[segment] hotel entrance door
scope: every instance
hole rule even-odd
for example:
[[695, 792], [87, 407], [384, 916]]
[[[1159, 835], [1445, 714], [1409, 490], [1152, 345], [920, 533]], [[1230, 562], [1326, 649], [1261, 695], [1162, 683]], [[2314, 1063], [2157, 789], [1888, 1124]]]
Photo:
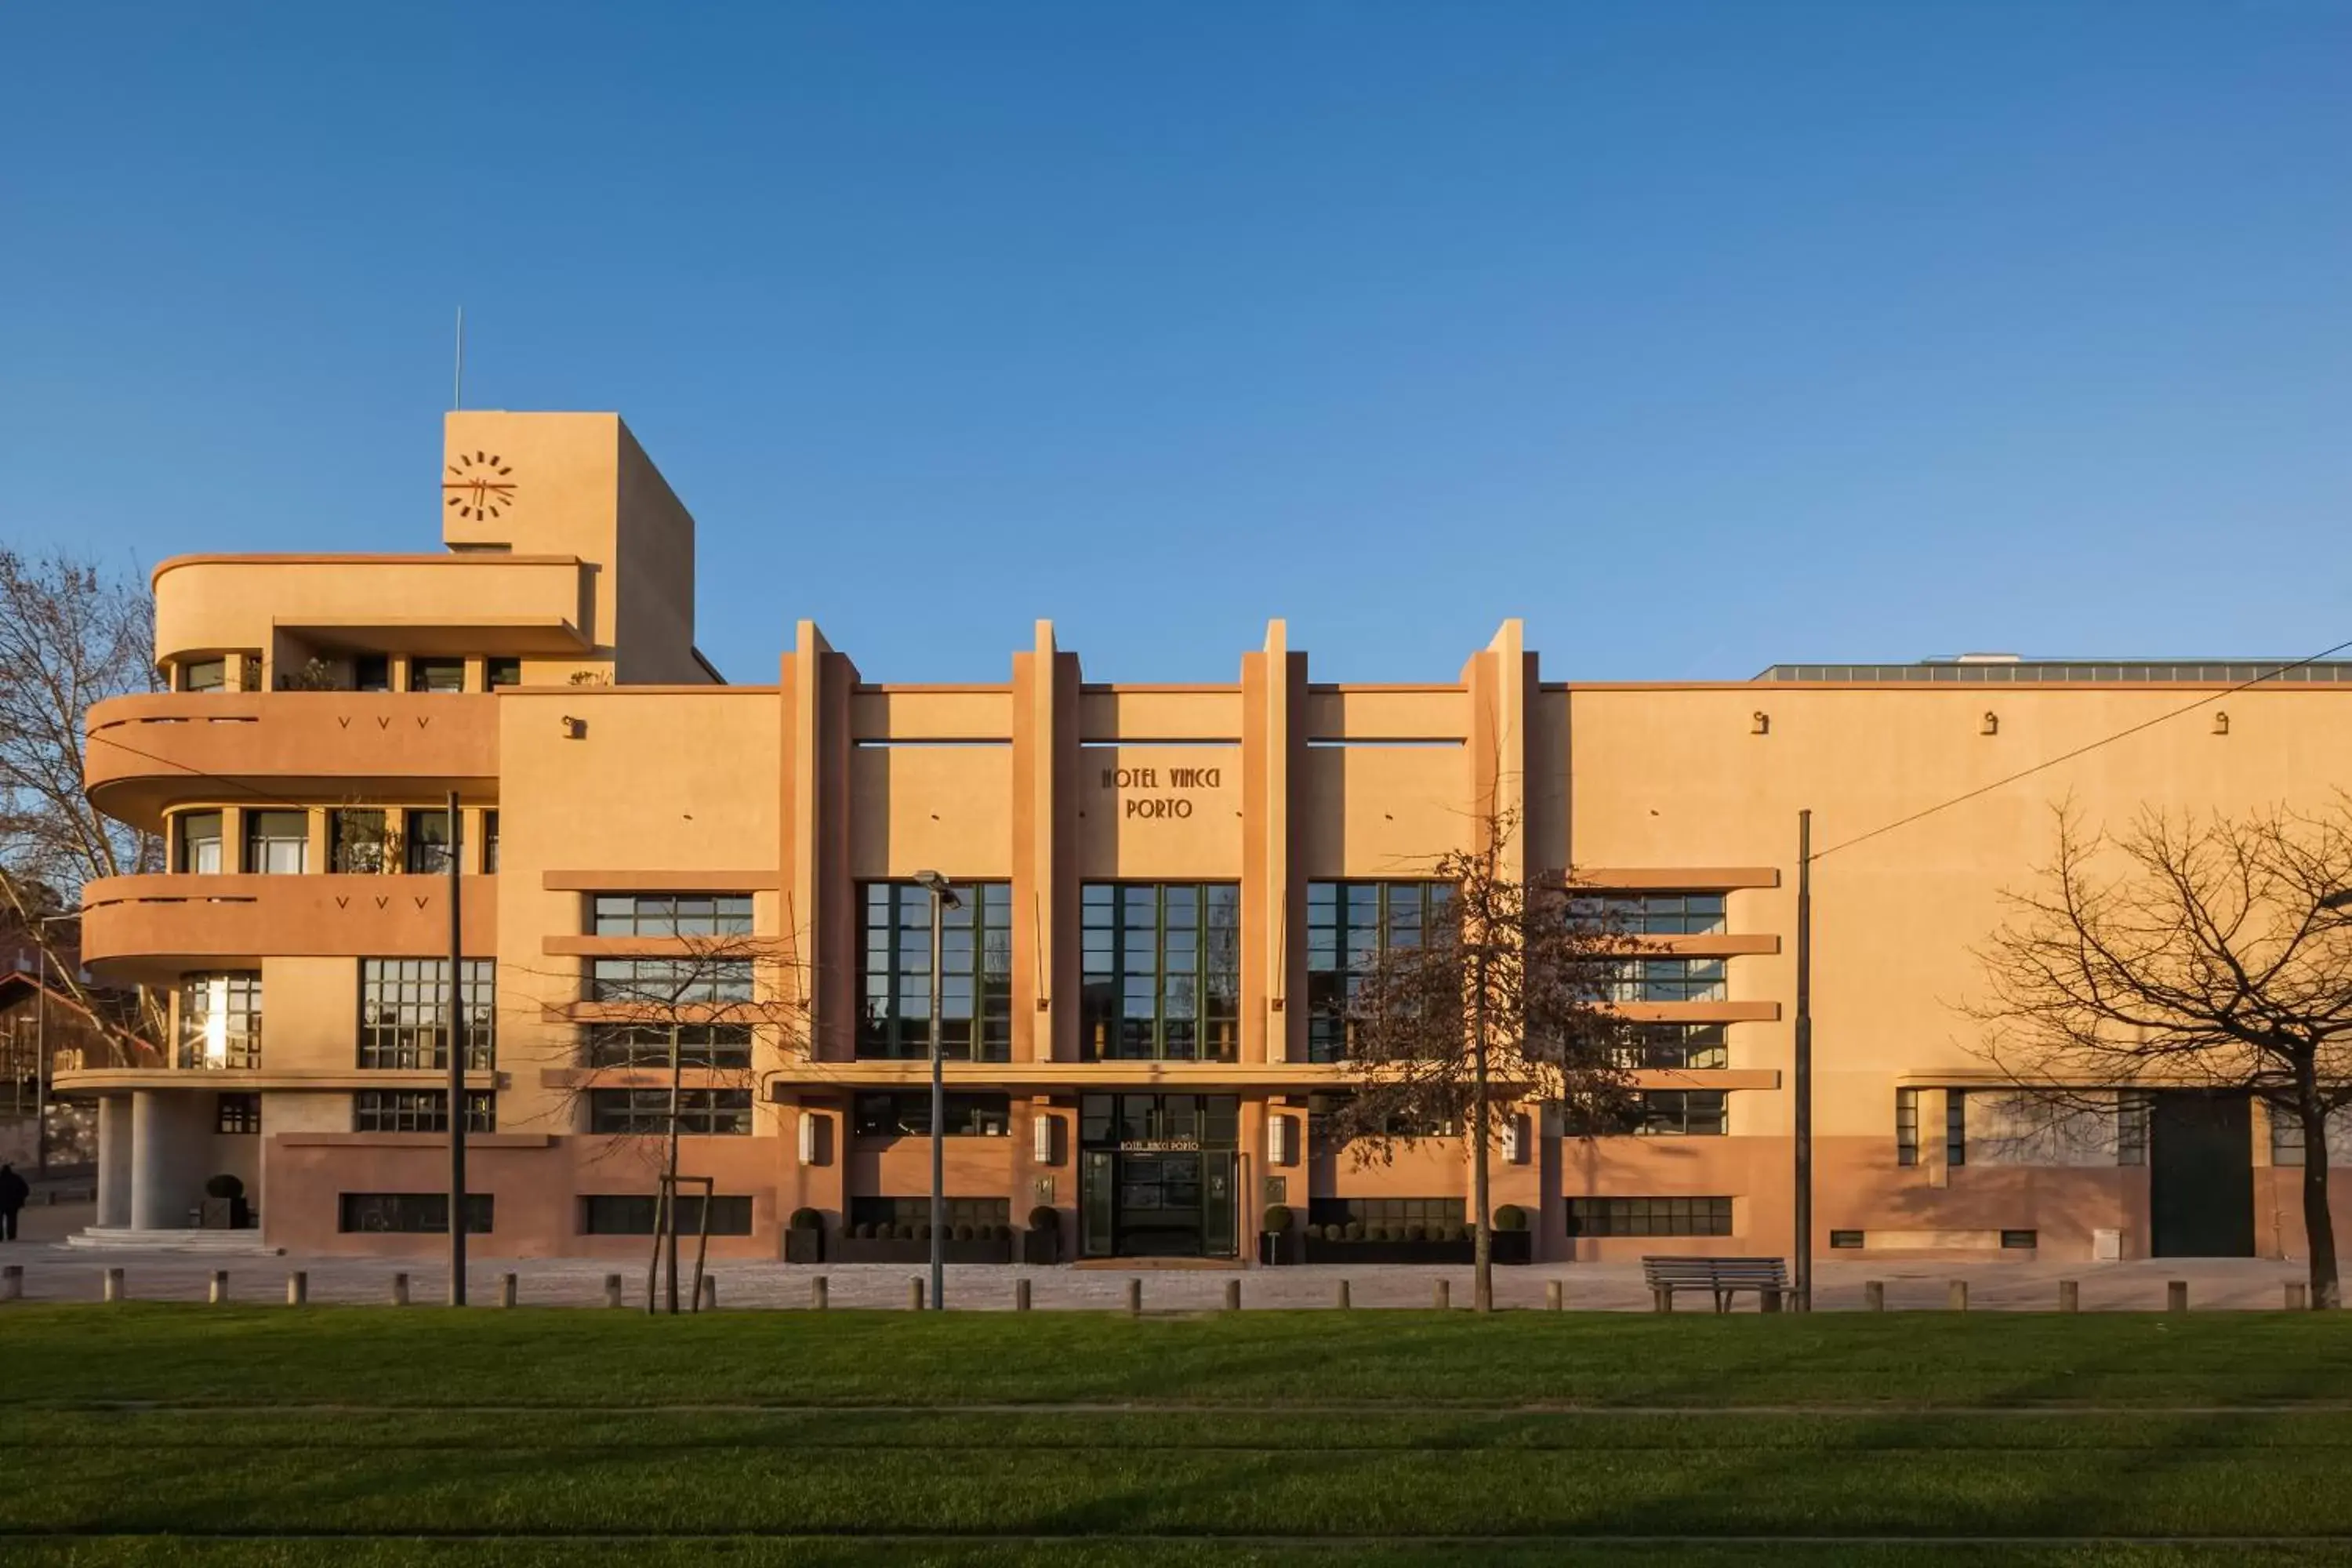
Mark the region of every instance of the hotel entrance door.
[[1236, 1153], [1224, 1151], [1103, 1151], [1087, 1152], [1081, 1173], [1081, 1207], [1085, 1255], [1092, 1257], [1231, 1257], [1236, 1255]]

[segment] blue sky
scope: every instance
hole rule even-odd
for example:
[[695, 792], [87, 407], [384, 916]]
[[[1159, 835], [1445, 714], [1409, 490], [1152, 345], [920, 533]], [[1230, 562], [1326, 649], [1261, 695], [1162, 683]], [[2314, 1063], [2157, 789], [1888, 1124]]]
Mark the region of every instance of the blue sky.
[[701, 644], [735, 680], [770, 681], [794, 618], [814, 616], [873, 679], [997, 679], [1043, 615], [1098, 679], [1223, 679], [1277, 614], [1329, 679], [1441, 679], [1515, 614], [1554, 679], [1742, 679], [1776, 659], [1895, 659], [1983, 648], [2074, 653], [2305, 653], [2352, 635], [2352, 3], [1544, 4], [142, 5], [79, 0], [0, 10], [0, 538], [145, 563], [185, 550], [432, 549], [453, 308], [467, 308], [469, 405], [620, 409], [700, 520]]

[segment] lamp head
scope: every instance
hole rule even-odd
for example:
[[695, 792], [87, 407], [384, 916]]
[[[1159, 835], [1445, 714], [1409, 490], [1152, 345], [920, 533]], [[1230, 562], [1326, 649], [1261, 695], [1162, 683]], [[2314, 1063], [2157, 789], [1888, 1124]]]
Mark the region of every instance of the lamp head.
[[954, 909], [961, 907], [961, 900], [948, 879], [935, 870], [925, 869], [916, 872], [912, 880], [931, 894], [944, 908]]

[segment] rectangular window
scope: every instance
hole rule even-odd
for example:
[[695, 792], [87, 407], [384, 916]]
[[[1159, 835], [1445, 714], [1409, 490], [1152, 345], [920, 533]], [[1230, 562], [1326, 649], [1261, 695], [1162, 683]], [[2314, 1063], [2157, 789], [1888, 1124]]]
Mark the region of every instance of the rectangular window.
[[2035, 1249], [2038, 1246], [2038, 1232], [2032, 1229], [2004, 1229], [2000, 1234], [2000, 1245], [2004, 1249]]
[[752, 960], [690, 956], [678, 958], [622, 957], [590, 960], [587, 997], [591, 1002], [659, 1006], [690, 1004], [717, 1005], [751, 1003], [754, 988]]
[[1900, 1167], [1916, 1167], [1919, 1159], [1918, 1121], [1918, 1090], [1903, 1087], [1895, 1091], [1895, 1133], [1897, 1163]]
[[[668, 1131], [670, 1092], [667, 1088], [596, 1089], [590, 1091], [590, 1131], [596, 1133], [630, 1135], [665, 1134]], [[679, 1132], [688, 1136], [750, 1135], [752, 1120], [751, 1090], [698, 1089], [679, 1091]]]
[[1311, 1197], [1308, 1205], [1308, 1223], [1318, 1226], [1357, 1224], [1394, 1226], [1411, 1225], [1435, 1226], [1465, 1225], [1467, 1204], [1461, 1196], [1377, 1197], [1373, 1198]]
[[1639, 1090], [1633, 1131], [1641, 1135], [1725, 1135], [1727, 1124], [1727, 1094], [1724, 1091], [1669, 1090]]
[[1631, 960], [1619, 963], [1617, 976], [1609, 987], [1609, 999], [1615, 1002], [1715, 1002], [1727, 999], [1726, 961], [1717, 958], [1664, 957]]
[[[401, 1194], [346, 1193], [339, 1194], [340, 1229], [345, 1233], [419, 1234], [448, 1234], [449, 1208], [447, 1193]], [[465, 1202], [465, 1226], [467, 1235], [492, 1233], [493, 1226], [493, 1195], [468, 1193]]]
[[1081, 886], [1082, 967], [1081, 1048], [1086, 1060], [1236, 1060], [1239, 1015], [1239, 889], [1230, 883], [1090, 883]]
[[1238, 1147], [1238, 1096], [1129, 1093], [1084, 1095], [1080, 1103], [1080, 1144], [1084, 1147], [1230, 1150]]
[[[930, 1199], [926, 1195], [910, 1196], [854, 1195], [849, 1200], [849, 1224], [858, 1227], [919, 1228], [930, 1223]], [[1011, 1199], [1003, 1197], [943, 1197], [943, 1215], [947, 1225], [992, 1227], [1010, 1224]]]
[[337, 809], [329, 814], [331, 871], [346, 874], [376, 874], [387, 869], [387, 827], [384, 811], [373, 809]]
[[482, 817], [482, 874], [494, 875], [499, 871], [499, 812], [494, 810], [484, 812]]
[[1579, 893], [1573, 904], [1575, 914], [1628, 934], [1654, 935], [1696, 935], [1722, 933], [1726, 923], [1725, 895], [1719, 892]]
[[[2267, 1107], [2273, 1166], [2300, 1168], [2305, 1164], [2306, 1142], [2298, 1115], [2290, 1108], [2272, 1104]], [[2333, 1173], [2352, 1151], [2352, 1107], [2339, 1107], [2328, 1111], [2326, 1117], [2326, 1162]], [[2139, 1094], [2141, 1121], [2146, 1125], [2147, 1095], [2144, 1091]], [[2140, 1142], [2145, 1148], [2145, 1134]]]
[[2142, 1166], [2146, 1164], [2149, 1139], [2150, 1095], [2146, 1090], [2125, 1089], [2118, 1091], [2116, 1110], [2116, 1162], [2119, 1166]]
[[485, 661], [486, 686], [491, 690], [521, 685], [521, 660], [516, 658], [491, 658]]
[[184, 874], [218, 874], [226, 869], [223, 861], [223, 813], [216, 811], [182, 813], [177, 816], [178, 835], [177, 869]]
[[299, 874], [307, 869], [308, 812], [270, 810], [247, 812], [245, 870], [256, 874]]
[[1307, 891], [1308, 1051], [1310, 1062], [1333, 1063], [1346, 1059], [1351, 1042], [1350, 1006], [1364, 982], [1390, 950], [1420, 946], [1453, 893], [1448, 885], [1425, 881], [1310, 882]]
[[[358, 1067], [368, 1069], [428, 1069], [446, 1068], [446, 1010], [449, 966], [446, 959], [362, 959], [358, 1034]], [[460, 977], [467, 1069], [488, 1070], [495, 1066], [496, 960], [467, 959]]]
[[[439, 1089], [359, 1090], [353, 1096], [353, 1131], [364, 1133], [446, 1133], [447, 1130], [447, 1091]], [[467, 1133], [489, 1133], [497, 1131], [494, 1092], [468, 1090], [466, 1096]]]
[[[928, 1090], [896, 1093], [861, 1093], [855, 1098], [854, 1131], [858, 1137], [929, 1136], [931, 1100]], [[1009, 1096], [960, 1092], [945, 1094], [943, 1136], [1003, 1137], [1009, 1135]]]
[[[869, 882], [861, 887], [865, 923], [861, 963], [861, 1010], [856, 1052], [861, 1058], [927, 1059], [929, 1052], [931, 894], [908, 882]], [[1011, 889], [1006, 882], [955, 884], [960, 908], [941, 910], [941, 1052], [949, 1059], [1007, 1061], [1011, 1054]]]
[[251, 1093], [229, 1093], [215, 1096], [215, 1133], [237, 1135], [257, 1134], [261, 1130], [261, 1107], [259, 1095]]
[[413, 692], [432, 692], [440, 693], [461, 692], [465, 689], [465, 660], [461, 658], [414, 658], [409, 660], [409, 689]]
[[191, 973], [181, 977], [179, 996], [178, 1065], [184, 1069], [234, 1069], [257, 1067], [261, 1046], [262, 1002], [261, 976], [258, 972]]
[[1830, 1245], [1833, 1249], [1859, 1249], [1864, 1247], [1864, 1232], [1861, 1230], [1844, 1229], [1833, 1229], [1829, 1234]]
[[183, 662], [179, 667], [181, 677], [180, 689], [184, 692], [219, 692], [227, 689], [226, 659], [222, 657], [207, 659]]
[[1653, 1196], [1649, 1197], [1590, 1197], [1567, 1199], [1567, 1233], [1573, 1237], [1727, 1237], [1732, 1234], [1732, 1199], [1727, 1196]]
[[409, 874], [446, 876], [450, 868], [451, 841], [449, 816], [446, 809], [423, 809], [405, 812], [404, 868]]
[[749, 894], [698, 894], [636, 893], [594, 895], [592, 900], [591, 931], [593, 935], [657, 938], [750, 934], [753, 929], [752, 896]]
[[1946, 1090], [1946, 1156], [1948, 1166], [1958, 1167], [1966, 1164], [1967, 1146], [1966, 1123], [1966, 1091], [1956, 1089]]
[[1641, 1023], [1632, 1026], [1630, 1042], [1617, 1052], [1619, 1066], [1636, 1069], [1710, 1070], [1728, 1068], [1727, 1026], [1717, 1024]]
[[[669, 1061], [671, 1026], [661, 1023], [601, 1023], [585, 1026], [584, 1042], [588, 1066], [602, 1068], [667, 1068]], [[680, 1067], [691, 1068], [743, 1068], [751, 1067], [752, 1044], [751, 1026], [730, 1024], [679, 1024], [677, 1028]]]
[[362, 692], [385, 692], [392, 690], [391, 660], [386, 655], [362, 655], [353, 658], [354, 689]]
[[[593, 1194], [582, 1197], [580, 1233], [589, 1235], [648, 1236], [654, 1234], [658, 1199], [653, 1194]], [[710, 1236], [750, 1236], [752, 1224], [752, 1204], [750, 1196], [717, 1194], [709, 1199]], [[704, 1199], [701, 1194], [680, 1192], [676, 1198], [675, 1227], [680, 1236], [690, 1237], [702, 1232]]]

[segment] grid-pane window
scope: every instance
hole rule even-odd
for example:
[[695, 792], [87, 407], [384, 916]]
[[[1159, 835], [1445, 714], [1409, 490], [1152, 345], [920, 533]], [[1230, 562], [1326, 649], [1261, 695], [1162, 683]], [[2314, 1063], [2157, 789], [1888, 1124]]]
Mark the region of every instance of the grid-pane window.
[[1966, 1164], [1967, 1149], [1966, 1110], [1967, 1093], [1956, 1089], [1946, 1091], [1946, 1158], [1948, 1165], [1957, 1167]]
[[[447, 1130], [447, 1091], [440, 1089], [360, 1090], [353, 1095], [353, 1131], [365, 1133], [445, 1133]], [[496, 1131], [495, 1093], [470, 1089], [466, 1093], [467, 1132], [488, 1133]]]
[[1634, 1095], [1633, 1131], [1641, 1135], [1724, 1135], [1727, 1126], [1727, 1094], [1724, 1091], [1673, 1090], [1643, 1090]]
[[[854, 1131], [860, 1137], [928, 1136], [930, 1130], [930, 1098], [928, 1091], [863, 1093], [855, 1098]], [[943, 1136], [1007, 1137], [1010, 1130], [1010, 1100], [1005, 1094], [960, 1093], [944, 1094]]]
[[1239, 889], [1235, 884], [1089, 883], [1082, 887], [1082, 1049], [1087, 1059], [1234, 1061], [1237, 1058], [1239, 1015]]
[[[2147, 1163], [2152, 1099], [2148, 1091], [2133, 1089], [2118, 1090], [2116, 1109], [2116, 1163], [2122, 1166], [2144, 1166]], [[2273, 1110], [2273, 1136], [2275, 1140], [2278, 1111]]]
[[1308, 1221], [1320, 1226], [1355, 1224], [1389, 1226], [1419, 1225], [1438, 1226], [1465, 1225], [1467, 1201], [1458, 1196], [1360, 1198], [1341, 1197], [1314, 1197], [1309, 1200]]
[[370, 874], [383, 872], [387, 868], [387, 824], [384, 811], [375, 809], [340, 809], [331, 812], [329, 840], [331, 870], [338, 873]]
[[259, 1095], [251, 1093], [231, 1093], [215, 1096], [215, 1130], [217, 1133], [236, 1135], [257, 1134], [261, 1130], [261, 1103]]
[[[2273, 1166], [2301, 1168], [2306, 1162], [2306, 1140], [2300, 1118], [2292, 1108], [2273, 1104], [2267, 1107]], [[2327, 1112], [2324, 1122], [2326, 1163], [2332, 1170], [2341, 1163], [2347, 1152], [2352, 1152], [2352, 1107], [2340, 1107]], [[2147, 1097], [2142, 1092], [2140, 1117], [2145, 1123]]]
[[[622, 1134], [663, 1134], [668, 1132], [671, 1091], [666, 1088], [597, 1089], [590, 1091], [590, 1131], [599, 1133]], [[678, 1130], [682, 1135], [750, 1135], [753, 1121], [751, 1090], [698, 1089], [678, 1091]]]
[[464, 658], [416, 658], [409, 660], [409, 690], [415, 692], [462, 692], [465, 688], [465, 662]]
[[1713, 1070], [1728, 1067], [1727, 1026], [1721, 1024], [1641, 1023], [1631, 1026], [1626, 1043], [1614, 1053], [1621, 1067], [1636, 1069]]
[[446, 875], [450, 869], [452, 848], [449, 816], [446, 810], [409, 810], [405, 815], [405, 869], [409, 874]]
[[257, 1067], [261, 1046], [262, 1011], [261, 975], [257, 972], [194, 973], [182, 976], [179, 991], [178, 1064], [182, 1068], [223, 1069]]
[[1621, 962], [1609, 991], [1610, 999], [1616, 1002], [1710, 1002], [1726, 1000], [1727, 994], [1725, 961], [1713, 958], [1662, 957]]
[[216, 811], [182, 813], [176, 819], [178, 833], [177, 870], [184, 874], [217, 874], [226, 869], [222, 858], [223, 813]]
[[1896, 1152], [1898, 1166], [1916, 1166], [1919, 1159], [1918, 1125], [1918, 1090], [1906, 1088], [1896, 1089], [1895, 1110]]
[[302, 811], [248, 811], [246, 816], [246, 870], [257, 874], [299, 874], [307, 868], [308, 814]]
[[1599, 921], [1614, 930], [1633, 934], [1661, 935], [1717, 934], [1725, 931], [1725, 895], [1719, 892], [1645, 892], [1578, 895], [1573, 908], [1580, 916]]
[[[588, 1065], [600, 1068], [668, 1067], [673, 1028], [665, 1023], [608, 1023], [587, 1026], [584, 1032]], [[749, 1068], [751, 1058], [752, 1040], [751, 1026], [724, 1024], [680, 1024], [675, 1028], [680, 1067], [693, 1068]]]
[[1081, 1097], [1080, 1140], [1082, 1147], [1148, 1147], [1227, 1150], [1238, 1147], [1238, 1096], [1129, 1093], [1125, 1094], [1088, 1094]]
[[[918, 1228], [929, 1225], [931, 1209], [929, 1196], [853, 1195], [850, 1199], [848, 1221], [853, 1226], [896, 1229], [900, 1226]], [[1011, 1199], [1003, 1197], [945, 1197], [942, 1201], [943, 1218], [949, 1226], [997, 1226], [1010, 1224]]]
[[597, 936], [635, 936], [655, 938], [750, 934], [753, 929], [752, 896], [746, 894], [693, 894], [635, 893], [597, 895], [593, 898], [591, 931]]
[[1732, 1199], [1727, 1196], [1649, 1196], [1642, 1197], [1573, 1197], [1567, 1200], [1567, 1232], [1572, 1237], [1726, 1237], [1732, 1234]]
[[482, 819], [482, 873], [495, 874], [499, 871], [500, 833], [500, 815], [497, 810], [484, 812]]
[[[901, 881], [863, 884], [864, 943], [861, 954], [862, 1005], [856, 1046], [857, 1056], [871, 1058], [929, 1058], [932, 993], [929, 950], [932, 894], [919, 885]], [[956, 883], [959, 908], [941, 910], [940, 1002], [942, 1055], [948, 1058], [1005, 1062], [1011, 1056], [1011, 891], [1009, 883]]]
[[[651, 1236], [655, 1228], [659, 1200], [652, 1194], [593, 1194], [582, 1197], [581, 1233], [593, 1235]], [[718, 1194], [709, 1198], [709, 1234], [715, 1236], [747, 1236], [751, 1233], [752, 1207], [751, 1196]], [[703, 1232], [705, 1198], [699, 1194], [678, 1193], [675, 1198], [674, 1227], [680, 1236], [690, 1237]]]
[[1307, 891], [1308, 1053], [1311, 1062], [1330, 1063], [1343, 1060], [1349, 1054], [1352, 1030], [1349, 1009], [1360, 988], [1389, 949], [1420, 945], [1430, 925], [1453, 892], [1448, 885], [1425, 881], [1310, 882]]
[[[358, 1026], [358, 1066], [363, 1068], [425, 1069], [447, 1067], [446, 1037], [448, 965], [446, 959], [364, 959], [361, 961], [361, 1002]], [[465, 961], [460, 982], [468, 1070], [489, 1070], [495, 1064], [495, 960], [470, 959]]]
[[183, 662], [179, 667], [182, 690], [187, 692], [203, 692], [226, 690], [227, 683], [227, 667], [226, 658]]
[[753, 996], [753, 967], [751, 960], [689, 956], [677, 958], [625, 957], [592, 959], [589, 975], [589, 999], [593, 1002], [663, 1005], [690, 1004], [713, 1005], [749, 1003]]
[[[445, 1192], [415, 1194], [347, 1193], [339, 1194], [340, 1230], [346, 1233], [447, 1234], [449, 1226], [448, 1194]], [[465, 1227], [467, 1234], [488, 1234], [493, 1230], [494, 1202], [492, 1194], [467, 1194], [465, 1202]]]

